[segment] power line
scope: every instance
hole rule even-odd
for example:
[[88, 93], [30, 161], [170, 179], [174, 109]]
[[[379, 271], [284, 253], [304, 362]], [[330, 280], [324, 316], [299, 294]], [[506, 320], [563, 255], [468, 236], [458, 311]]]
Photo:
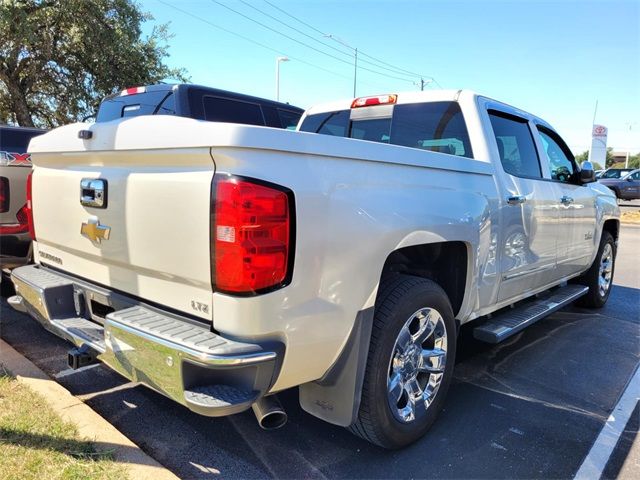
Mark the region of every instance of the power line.
[[[267, 17], [308, 38], [318, 43], [323, 46], [331, 49], [341, 54], [353, 57], [353, 55], [326, 43], [313, 36], [308, 34], [284, 21], [264, 11], [244, 0], [238, 0], [243, 4]], [[366, 63], [387, 71], [398, 74], [398, 73], [403, 74], [394, 68], [389, 68], [372, 61], [360, 59], [360, 63]], [[325, 37], [335, 40], [331, 35], [321, 34]], [[420, 75], [414, 75], [412, 74], [407, 76], [415, 77], [416, 76], [420, 77]], [[273, 6], [281, 11], [283, 10]], [[321, 33], [318, 29], [317, 31]]]
[[351, 57], [349, 53], [345, 52], [342, 50], [326, 43], [294, 27], [283, 21], [256, 7], [248, 2], [244, 0], [239, 0], [240, 2], [264, 15], [293, 30], [308, 38], [317, 42], [324, 46], [329, 48], [342, 54]]
[[[266, 29], [297, 43], [340, 62], [350, 65], [352, 63], [319, 49], [275, 29], [263, 23], [216, 0], [211, 0], [211, 2], [215, 3], [232, 12], [248, 20], [261, 26]], [[377, 71], [366, 67], [360, 67], [360, 69], [379, 75], [398, 80], [411, 83], [411, 80]]]
[[163, 0], [157, 0], [162, 4], [180, 12], [190, 17], [200, 21], [210, 26], [223, 31], [237, 37], [261, 47], [284, 56], [287, 56], [292, 59], [296, 60], [296, 61], [345, 79], [349, 80], [351, 78], [333, 71], [287, 54], [283, 52], [268, 46], [248, 37], [242, 35], [229, 29], [213, 23], [203, 18], [193, 14], [181, 8], [171, 4]]
[[290, 14], [284, 10], [277, 6], [267, 0], [264, 0], [265, 2], [274, 8], [278, 10], [291, 18], [304, 25], [320, 34], [320, 35], [325, 36], [326, 34], [318, 29], [309, 24]]
[[[364, 52], [359, 50], [359, 55], [364, 56], [381, 64], [392, 68], [397, 73], [403, 73], [414, 77], [431, 79], [435, 83], [442, 88], [438, 82], [433, 77], [406, 70], [383, 61]], [[267, 0], [264, 0], [264, 2], [284, 14], [305, 26], [326, 37], [328, 35], [324, 32], [295, 16], [291, 14]], [[385, 68], [378, 65], [376, 66], [379, 68]]]

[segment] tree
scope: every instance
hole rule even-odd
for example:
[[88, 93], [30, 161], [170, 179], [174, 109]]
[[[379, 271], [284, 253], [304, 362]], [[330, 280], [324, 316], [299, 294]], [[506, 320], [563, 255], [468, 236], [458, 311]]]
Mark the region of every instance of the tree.
[[166, 42], [170, 37], [166, 25], [155, 26], [150, 35], [143, 38], [140, 25], [153, 19], [132, 0], [0, 0], [0, 122], [29, 126], [52, 127], [79, 120], [94, 113], [103, 97], [127, 87], [154, 83], [170, 78], [185, 81], [185, 71], [181, 69], [169, 69], [162, 61], [168, 56]]
[[[584, 151], [584, 152], [575, 156], [576, 163], [579, 165], [588, 160], [589, 155], [589, 151]], [[602, 167], [599, 163], [595, 162], [594, 161], [593, 166], [594, 170], [600, 170], [603, 168]]]
[[580, 164], [588, 160], [589, 155], [589, 151], [584, 151], [584, 152], [580, 154], [575, 156], [575, 159], [578, 164]]
[[635, 169], [640, 168], [640, 153], [637, 153], [637, 154], [629, 156], [629, 160], [628, 164], [629, 168], [633, 168]]
[[613, 147], [607, 147], [606, 152], [606, 160], [605, 162], [606, 168], [610, 168], [615, 162], [615, 158], [613, 154]]

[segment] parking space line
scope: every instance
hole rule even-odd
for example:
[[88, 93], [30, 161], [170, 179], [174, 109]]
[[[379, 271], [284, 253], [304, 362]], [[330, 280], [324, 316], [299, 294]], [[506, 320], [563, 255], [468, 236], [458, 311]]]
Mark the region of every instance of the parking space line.
[[621, 397], [602, 429], [591, 449], [574, 477], [575, 480], [592, 479], [600, 478], [628, 422], [631, 415], [640, 399], [640, 368], [637, 368]]
[[57, 379], [63, 378], [77, 373], [83, 372], [90, 369], [101, 366], [98, 362], [97, 364], [90, 365], [76, 369], [71, 368], [61, 371], [54, 375], [54, 378]]

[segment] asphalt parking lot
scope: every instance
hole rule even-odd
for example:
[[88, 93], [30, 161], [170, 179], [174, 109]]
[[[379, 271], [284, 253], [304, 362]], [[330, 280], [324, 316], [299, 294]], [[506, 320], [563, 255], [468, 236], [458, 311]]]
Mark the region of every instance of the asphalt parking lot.
[[[182, 478], [252, 478], [256, 477], [309, 478], [570, 478], [575, 475], [640, 362], [640, 254], [640, 227], [626, 226], [622, 230], [615, 276], [615, 287], [606, 307], [600, 310], [565, 309], [536, 324], [496, 347], [473, 340], [470, 328], [462, 328], [454, 381], [442, 416], [427, 436], [407, 449], [393, 452], [381, 450], [349, 434], [345, 429], [328, 425], [303, 412], [297, 404], [297, 391], [284, 392], [280, 397], [289, 415], [289, 423], [279, 431], [267, 432], [260, 430], [251, 411], [219, 420], [201, 417], [142, 386], [130, 383], [101, 365], [75, 372], [66, 369], [67, 344], [46, 332], [28, 316], [12, 311], [3, 299], [0, 309], [0, 336], [99, 413], [154, 458]], [[637, 422], [629, 422], [625, 435], [606, 466], [603, 477], [616, 478], [637, 433]]]

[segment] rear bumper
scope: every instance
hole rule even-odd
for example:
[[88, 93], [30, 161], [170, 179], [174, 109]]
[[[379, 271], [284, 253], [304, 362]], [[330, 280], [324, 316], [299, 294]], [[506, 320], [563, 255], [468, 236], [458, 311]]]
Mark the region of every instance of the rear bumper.
[[[280, 346], [239, 342], [226, 339], [212, 332], [205, 326], [194, 321], [150, 306], [123, 300], [122, 296], [67, 275], [34, 265], [29, 265], [12, 270], [12, 279], [16, 289], [16, 297], [12, 297], [9, 303], [18, 310], [25, 311], [40, 322], [46, 329], [78, 346], [86, 346], [103, 362], [130, 380], [140, 382], [186, 406], [194, 412], [209, 416], [224, 416], [245, 410], [268, 391], [276, 380]], [[101, 322], [96, 317], [96, 307], [93, 299], [100, 299], [104, 316]]]

